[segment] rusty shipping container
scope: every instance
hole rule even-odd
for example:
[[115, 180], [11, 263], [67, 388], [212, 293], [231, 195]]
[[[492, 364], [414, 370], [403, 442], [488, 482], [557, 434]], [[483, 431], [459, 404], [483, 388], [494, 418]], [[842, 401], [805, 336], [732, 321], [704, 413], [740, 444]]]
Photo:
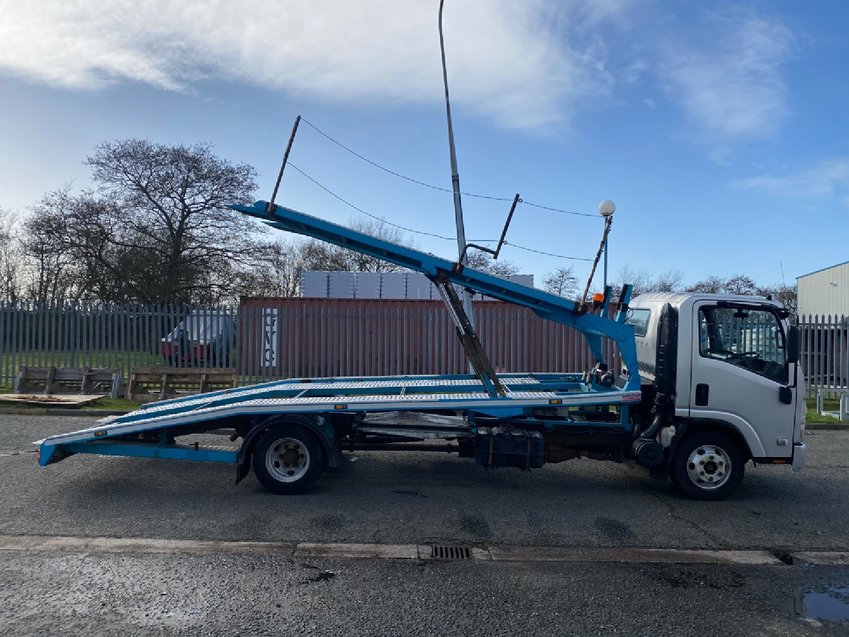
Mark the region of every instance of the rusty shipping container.
[[[412, 300], [305, 298], [265, 298], [243, 297], [240, 301], [238, 320], [239, 342], [239, 370], [245, 381], [258, 381], [281, 378], [421, 374], [455, 374], [468, 372], [466, 357], [442, 301]], [[474, 312], [479, 336], [496, 370], [500, 372], [560, 372], [581, 371], [591, 367], [592, 357], [582, 335], [574, 329], [541, 319], [525, 308], [497, 301], [475, 301]], [[619, 368], [618, 350], [608, 342], [610, 360]]]

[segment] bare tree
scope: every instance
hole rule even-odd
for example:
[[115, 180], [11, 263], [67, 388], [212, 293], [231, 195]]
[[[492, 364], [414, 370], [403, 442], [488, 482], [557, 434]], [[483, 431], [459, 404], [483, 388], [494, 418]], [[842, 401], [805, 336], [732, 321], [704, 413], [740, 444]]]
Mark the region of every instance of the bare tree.
[[60, 260], [60, 253], [73, 259], [75, 292], [78, 296], [108, 300], [134, 300], [144, 302], [212, 302], [233, 294], [241, 269], [253, 266], [258, 242], [254, 222], [227, 207], [230, 203], [248, 201], [255, 186], [253, 168], [245, 164], [234, 165], [214, 155], [209, 144], [189, 146], [169, 146], [133, 139], [101, 144], [85, 163], [92, 167], [96, 191], [71, 196], [67, 190], [49, 194], [33, 211], [32, 227], [43, 229], [40, 244], [33, 246], [30, 253], [45, 252], [35, 258]]
[[[326, 271], [389, 272], [403, 270], [400, 266], [332, 244], [310, 238], [304, 245], [301, 252], [303, 260], [303, 269], [308, 270]], [[414, 243], [405, 237], [401, 229], [378, 220], [366, 219], [358, 219], [350, 222], [349, 227], [355, 230], [389, 242], [414, 247]]]
[[653, 291], [653, 280], [651, 275], [645, 270], [637, 270], [626, 264], [620, 269], [618, 274], [611, 284], [614, 289], [621, 289], [624, 284], [631, 284], [633, 287], [633, 296]]
[[737, 274], [727, 279], [724, 284], [724, 292], [729, 294], [750, 295], [755, 295], [760, 294], [760, 289], [754, 280], [746, 274]]
[[790, 286], [785, 284], [780, 284], [774, 286], [758, 287], [756, 293], [759, 295], [768, 297], [778, 301], [791, 312], [796, 313], [798, 308], [797, 285]]
[[16, 301], [20, 297], [22, 281], [22, 254], [18, 232], [18, 223], [17, 216], [13, 213], [0, 209], [0, 300]]
[[681, 291], [682, 287], [683, 276], [681, 272], [676, 270], [668, 270], [658, 275], [652, 280], [651, 291], [658, 292], [674, 292]]
[[25, 292], [28, 298], [38, 303], [55, 303], [72, 298], [78, 298], [81, 267], [71, 250], [69, 245], [68, 220], [63, 214], [70, 199], [67, 188], [46, 194], [31, 210], [32, 215], [25, 220], [22, 242], [22, 251], [27, 260], [28, 274]]
[[518, 267], [511, 261], [504, 259], [494, 259], [486, 253], [478, 250], [471, 250], [467, 252], [467, 264], [469, 267], [501, 277], [507, 277], [513, 275], [518, 274]]
[[669, 270], [654, 276], [644, 270], [636, 270], [627, 265], [621, 268], [617, 277], [612, 284], [614, 289], [620, 288], [627, 283], [633, 284], [633, 295], [636, 296], [640, 294], [652, 292], [674, 292], [681, 291], [683, 287], [682, 281], [683, 277], [682, 272], [675, 270]]
[[709, 293], [719, 293], [767, 296], [779, 301], [787, 308], [795, 313], [797, 306], [797, 289], [795, 285], [791, 286], [783, 284], [771, 286], [762, 286], [756, 283], [748, 274], [737, 274], [726, 279], [713, 275], [688, 287], [686, 291]]
[[299, 295], [301, 279], [304, 269], [304, 243], [294, 239], [279, 238], [275, 241], [261, 246], [257, 257], [258, 263], [254, 268], [244, 271], [239, 287], [240, 293], [253, 296], [290, 297]]
[[[129, 262], [155, 275], [137, 283], [138, 295], [153, 300], [214, 300], [227, 293], [227, 281], [232, 278], [235, 267], [251, 263], [254, 224], [244, 216], [229, 209], [227, 204], [248, 201], [256, 187], [254, 169], [246, 164], [234, 165], [214, 155], [211, 145], [168, 146], [132, 139], [100, 145], [86, 163], [94, 169], [93, 177], [102, 194], [118, 204], [132, 239], [141, 242], [143, 250], [135, 250]], [[116, 247], [127, 248], [117, 240]]]
[[712, 275], [707, 278], [687, 287], [686, 291], [711, 294], [717, 294], [723, 292], [725, 288], [725, 280], [720, 277], [715, 275]]
[[798, 290], [796, 285], [791, 285], [782, 284], [774, 287], [772, 293], [773, 298], [780, 302], [790, 311], [794, 313], [798, 312]]
[[543, 282], [544, 289], [549, 292], [563, 297], [572, 298], [576, 297], [579, 293], [577, 276], [575, 275], [573, 266], [561, 266], [553, 272], [546, 276]]

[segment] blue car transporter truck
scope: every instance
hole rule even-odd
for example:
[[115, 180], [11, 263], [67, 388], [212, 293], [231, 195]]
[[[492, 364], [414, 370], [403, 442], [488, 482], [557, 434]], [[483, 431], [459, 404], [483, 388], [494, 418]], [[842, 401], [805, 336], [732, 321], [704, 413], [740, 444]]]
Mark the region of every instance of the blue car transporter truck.
[[[545, 464], [581, 457], [641, 464], [656, 477], [670, 478], [683, 496], [711, 501], [727, 497], [741, 482], [747, 462], [803, 466], [806, 448], [803, 442], [804, 383], [799, 363], [799, 333], [783, 307], [767, 298], [700, 294], [648, 294], [631, 301], [631, 286], [624, 286], [614, 303], [610, 287], [591, 302], [573, 301], [485, 273], [446, 259], [386, 241], [274, 204], [262, 201], [234, 208], [276, 228], [326, 241], [425, 274], [439, 289], [474, 372], [466, 375], [447, 375], [289, 379], [153, 403], [125, 415], [106, 418], [89, 428], [39, 440], [39, 463], [46, 466], [78, 453], [219, 462], [235, 464], [237, 483], [252, 469], [265, 487], [278, 494], [304, 493], [326, 468], [339, 466], [343, 449], [448, 450], [488, 467], [540, 468]], [[495, 373], [458, 295], [458, 286], [531, 309], [542, 318], [573, 327], [584, 335], [594, 358], [593, 368], [571, 373]], [[220, 429], [230, 430], [241, 443], [237, 450], [179, 444], [182, 436]], [[623, 365], [617, 376], [605, 356], [605, 338], [616, 344]]]

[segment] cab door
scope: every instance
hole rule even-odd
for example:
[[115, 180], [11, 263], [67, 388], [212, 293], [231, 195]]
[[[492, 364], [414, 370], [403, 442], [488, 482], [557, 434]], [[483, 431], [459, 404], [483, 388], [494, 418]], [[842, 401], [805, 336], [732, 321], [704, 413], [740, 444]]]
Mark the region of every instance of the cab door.
[[796, 393], [788, 388], [794, 381], [787, 360], [787, 337], [782, 320], [772, 307], [745, 303], [703, 301], [696, 302], [693, 315], [695, 334], [691, 359], [690, 411], [692, 418], [727, 422], [737, 427], [746, 439], [755, 457], [788, 458], [792, 456]]

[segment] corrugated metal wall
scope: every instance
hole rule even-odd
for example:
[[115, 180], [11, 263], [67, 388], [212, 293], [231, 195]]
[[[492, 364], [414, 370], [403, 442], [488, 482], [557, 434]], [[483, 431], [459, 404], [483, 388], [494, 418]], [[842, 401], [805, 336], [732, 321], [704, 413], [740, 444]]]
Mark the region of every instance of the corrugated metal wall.
[[849, 315], [849, 262], [848, 262], [802, 276], [797, 279], [798, 285], [798, 315]]
[[[239, 312], [240, 374], [256, 380], [285, 377], [386, 375], [397, 374], [447, 374], [468, 372], [466, 358], [442, 301], [323, 299], [290, 299], [242, 298]], [[482, 342], [497, 371], [569, 372], [589, 369], [592, 358], [583, 336], [576, 330], [541, 319], [525, 308], [494, 301], [479, 301], [474, 304], [477, 329]], [[610, 359], [619, 368], [618, 350], [610, 343]]]

